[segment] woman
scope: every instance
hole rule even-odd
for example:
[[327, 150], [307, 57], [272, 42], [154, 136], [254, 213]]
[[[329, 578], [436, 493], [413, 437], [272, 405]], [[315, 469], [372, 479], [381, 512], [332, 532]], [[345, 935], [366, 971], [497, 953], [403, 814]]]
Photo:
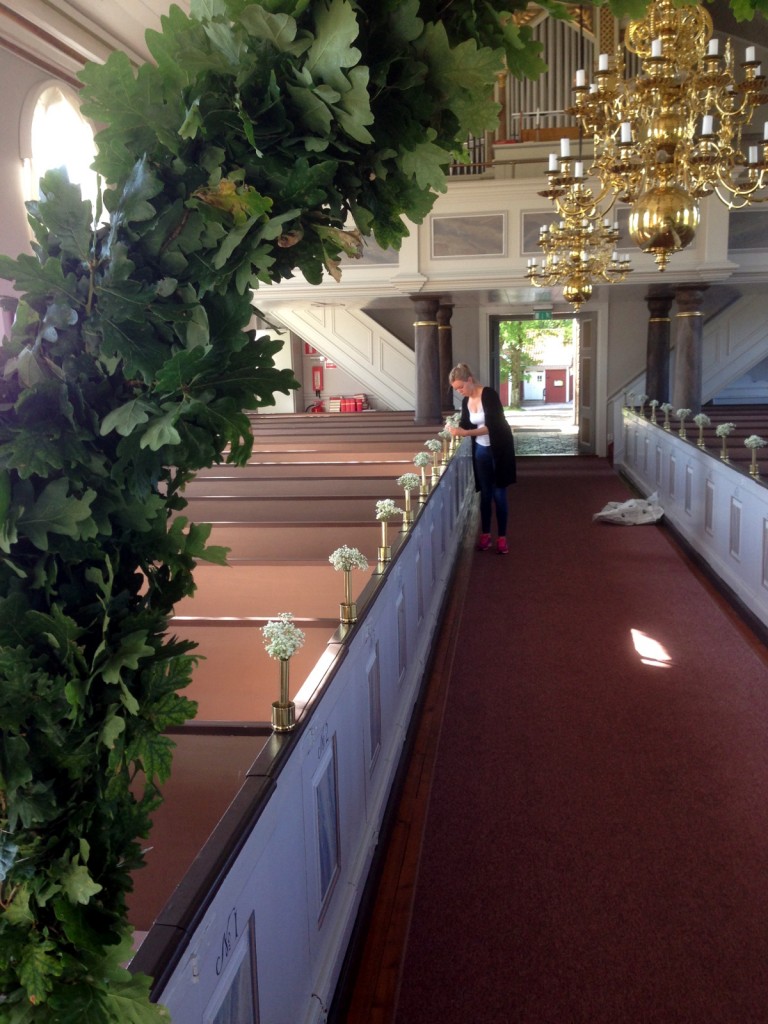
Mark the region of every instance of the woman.
[[493, 388], [481, 385], [473, 376], [468, 366], [462, 363], [452, 369], [449, 378], [451, 385], [456, 392], [462, 395], [460, 426], [449, 428], [454, 436], [471, 436], [473, 462], [476, 490], [480, 492], [481, 533], [477, 546], [479, 550], [487, 550], [491, 545], [491, 527], [492, 511], [495, 506], [498, 535], [497, 550], [500, 554], [507, 554], [509, 550], [506, 537], [508, 512], [506, 487], [516, 481], [516, 461], [513, 435], [498, 394]]

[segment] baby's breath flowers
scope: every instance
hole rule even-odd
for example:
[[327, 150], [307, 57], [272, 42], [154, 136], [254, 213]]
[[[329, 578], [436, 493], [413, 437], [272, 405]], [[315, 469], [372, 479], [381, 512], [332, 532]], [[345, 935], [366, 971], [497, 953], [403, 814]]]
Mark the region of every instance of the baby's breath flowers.
[[431, 455], [426, 450], [415, 454], [412, 461], [415, 466], [419, 468], [421, 472], [420, 495], [425, 499], [428, 492], [428, 487], [425, 467], [431, 464], [433, 460]]
[[396, 482], [404, 491], [403, 531], [407, 531], [413, 521], [413, 515], [411, 503], [411, 496], [410, 492], [418, 488], [420, 483], [419, 476], [413, 472], [408, 472], [398, 477]]
[[759, 476], [759, 472], [757, 462], [757, 453], [759, 449], [765, 446], [768, 442], [762, 437], [753, 434], [748, 436], [744, 442], [745, 446], [752, 451], [752, 459], [749, 473], [753, 476]]
[[385, 522], [399, 514], [401, 514], [403, 510], [399, 508], [391, 498], [387, 498], [377, 500], [376, 505], [376, 516], [377, 520]]
[[340, 606], [340, 619], [342, 626], [348, 627], [357, 620], [357, 609], [352, 597], [351, 574], [352, 569], [368, 570], [368, 560], [357, 548], [349, 547], [344, 545], [336, 549], [329, 557], [329, 561], [335, 570], [344, 572], [344, 601]]
[[420, 481], [418, 474], [407, 472], [396, 479], [396, 483], [407, 493], [418, 488]]
[[264, 645], [267, 653], [271, 658], [282, 661], [290, 659], [303, 645], [305, 640], [305, 633], [294, 624], [292, 612], [282, 612], [275, 618], [268, 621], [261, 631], [264, 639]]
[[715, 434], [722, 439], [722, 446], [720, 458], [722, 461], [729, 462], [727, 447], [727, 439], [734, 431], [736, 427], [735, 423], [731, 422], [725, 422], [716, 426]]
[[343, 545], [335, 550], [329, 557], [329, 561], [335, 570], [348, 572], [353, 569], [368, 570], [368, 562], [365, 556], [356, 548], [350, 547]]
[[664, 429], [668, 431], [670, 429], [669, 416], [673, 409], [672, 403], [666, 402], [660, 406], [660, 410], [664, 413]]
[[709, 416], [700, 412], [692, 418], [699, 430], [698, 441], [697, 443], [699, 447], [704, 448], [705, 446], [703, 436], [704, 428], [710, 425], [711, 421]]
[[692, 410], [688, 408], [681, 408], [677, 410], [676, 415], [680, 421], [679, 436], [683, 438], [686, 438], [685, 421], [686, 418], [691, 415]]
[[379, 547], [378, 556], [380, 563], [389, 561], [391, 557], [391, 550], [388, 540], [388, 521], [398, 514], [404, 514], [403, 510], [399, 508], [391, 498], [379, 499], [376, 503], [376, 517], [381, 523], [381, 546]]

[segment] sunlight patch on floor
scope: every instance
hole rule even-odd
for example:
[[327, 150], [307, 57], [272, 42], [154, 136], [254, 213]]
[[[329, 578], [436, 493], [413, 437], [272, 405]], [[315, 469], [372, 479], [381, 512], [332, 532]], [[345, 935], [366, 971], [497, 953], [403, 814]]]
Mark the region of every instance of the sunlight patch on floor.
[[631, 629], [630, 631], [634, 647], [639, 656], [642, 663], [653, 667], [666, 668], [671, 667], [672, 659], [664, 646], [654, 638], [639, 630]]

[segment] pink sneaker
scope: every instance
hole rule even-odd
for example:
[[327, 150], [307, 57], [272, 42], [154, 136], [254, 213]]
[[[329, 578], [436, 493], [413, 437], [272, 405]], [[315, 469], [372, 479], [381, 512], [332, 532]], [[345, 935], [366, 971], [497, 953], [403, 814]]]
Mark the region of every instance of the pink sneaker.
[[497, 550], [499, 554], [505, 555], [509, 553], [508, 544], [506, 538], [500, 537], [497, 542]]
[[477, 550], [482, 551], [488, 550], [491, 545], [491, 539], [490, 534], [484, 533], [480, 535], [477, 545]]

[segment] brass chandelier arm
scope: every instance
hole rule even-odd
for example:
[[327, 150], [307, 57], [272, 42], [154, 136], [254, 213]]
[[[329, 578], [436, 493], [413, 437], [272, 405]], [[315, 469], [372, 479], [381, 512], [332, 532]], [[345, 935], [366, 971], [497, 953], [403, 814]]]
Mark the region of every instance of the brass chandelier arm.
[[639, 59], [641, 71], [635, 78], [625, 78], [625, 61], [621, 48], [613, 55], [601, 54], [589, 82], [586, 69], [577, 70], [573, 103], [568, 112], [576, 118], [582, 132], [592, 136], [595, 156], [587, 172], [591, 189], [582, 188], [569, 160], [550, 157], [547, 188], [543, 193], [566, 219], [578, 216], [579, 206], [589, 192], [595, 206], [609, 207], [617, 200], [631, 205], [630, 232], [637, 245], [654, 255], [662, 271], [673, 253], [691, 244], [699, 223], [699, 199], [715, 193], [729, 208], [768, 201], [768, 123], [763, 129], [761, 141], [753, 142], [746, 133], [757, 109], [768, 101], [768, 84], [753, 47], [747, 47], [738, 81], [732, 44], [713, 38], [711, 17], [700, 3], [677, 6], [673, 0], [651, 0], [644, 17], [630, 22], [625, 33], [625, 49]]

